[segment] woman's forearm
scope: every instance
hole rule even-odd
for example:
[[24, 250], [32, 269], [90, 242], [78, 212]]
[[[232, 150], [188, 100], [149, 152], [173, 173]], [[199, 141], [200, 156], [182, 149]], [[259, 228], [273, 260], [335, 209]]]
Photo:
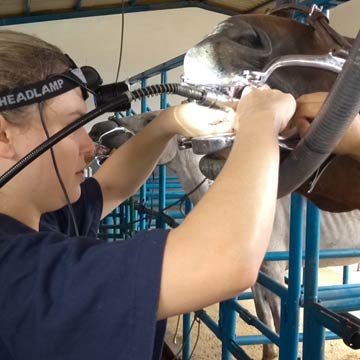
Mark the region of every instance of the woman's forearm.
[[[250, 286], [255, 280], [269, 241], [274, 217], [277, 189], [279, 156], [277, 138], [277, 132], [271, 128], [273, 124], [271, 119], [254, 118], [252, 126], [248, 124], [245, 128], [239, 127], [237, 137], [231, 153], [222, 171], [208, 192], [185, 219], [181, 226], [170, 233], [165, 251], [163, 277], [162, 283], [164, 287], [173, 286], [177, 289], [176, 296], [186, 298], [190, 293], [189, 303], [183, 302], [179, 305], [184, 308], [170, 310], [174, 312], [186, 312], [235, 295]], [[163, 292], [170, 297], [161, 303], [175, 303], [170, 292]], [[192, 276], [193, 282], [189, 284], [182, 282], [182, 278], [186, 278]], [[160, 307], [160, 316], [169, 315], [168, 310]], [[176, 258], [176, 254], [188, 254], [184, 257]], [[180, 274], [177, 269], [183, 269]], [[193, 288], [199, 289], [194, 293]]]
[[110, 210], [129, 197], [134, 194], [150, 175], [154, 169], [160, 156], [166, 147], [170, 139], [175, 135], [167, 127], [163, 125], [166, 120], [167, 113], [161, 114], [142, 130], [115, 151], [97, 172], [94, 176], [100, 184], [102, 189], [105, 207], [110, 199]]

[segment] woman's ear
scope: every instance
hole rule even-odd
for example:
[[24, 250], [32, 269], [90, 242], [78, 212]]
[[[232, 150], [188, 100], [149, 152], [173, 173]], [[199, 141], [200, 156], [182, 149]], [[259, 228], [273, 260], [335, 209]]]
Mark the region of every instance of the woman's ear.
[[15, 155], [16, 154], [15, 149], [12, 142], [10, 141], [9, 134], [9, 124], [6, 120], [1, 114], [0, 117], [0, 158], [7, 159], [12, 159]]

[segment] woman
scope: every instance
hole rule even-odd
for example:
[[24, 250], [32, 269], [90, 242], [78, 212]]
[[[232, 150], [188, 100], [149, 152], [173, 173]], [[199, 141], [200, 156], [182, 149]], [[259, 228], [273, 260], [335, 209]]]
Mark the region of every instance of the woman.
[[[84, 170], [95, 149], [84, 129], [80, 129], [61, 141], [33, 162], [0, 189], [0, 359], [88, 359], [149, 359], [159, 350], [154, 345], [157, 320], [198, 309], [236, 295], [254, 283], [270, 238], [276, 199], [278, 168], [278, 133], [283, 130], [294, 113], [296, 105], [291, 95], [264, 88], [251, 91], [238, 103], [235, 111], [216, 111], [189, 104], [173, 107], [164, 111], [142, 131], [115, 152], [91, 179], [84, 179]], [[106, 243], [96, 240], [96, 230], [101, 219], [135, 192], [152, 171], [167, 142], [176, 134], [188, 136], [222, 133], [233, 128], [237, 131], [236, 140], [225, 166], [210, 190], [176, 230], [153, 230], [140, 233], [130, 240], [116, 243]], [[86, 112], [81, 90], [77, 87], [47, 100], [0, 112], [0, 174], [5, 172], [36, 146]], [[54, 75], [66, 72], [72, 66], [68, 58], [57, 48], [34, 37], [10, 31], [0, 31], [0, 99], [12, 99], [7, 94], [15, 89], [38, 83]], [[72, 212], [76, 220], [76, 227], [70, 222]], [[73, 202], [72, 209], [65, 205]]]

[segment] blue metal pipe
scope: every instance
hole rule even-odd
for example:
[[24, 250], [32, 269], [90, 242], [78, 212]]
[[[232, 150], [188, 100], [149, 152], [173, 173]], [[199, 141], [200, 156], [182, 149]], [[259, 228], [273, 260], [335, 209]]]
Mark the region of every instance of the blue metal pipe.
[[[356, 248], [352, 249], [348, 249], [326, 250], [320, 250], [319, 255], [320, 253], [320, 259], [344, 258], [351, 257], [360, 257], [360, 250], [359, 248]], [[285, 261], [289, 259], [289, 253], [285, 251], [280, 251], [278, 252], [270, 252], [266, 253], [264, 260], [267, 261]], [[305, 254], [303, 251], [302, 255], [302, 259], [305, 259]]]
[[[141, 100], [141, 113], [143, 113], [147, 112], [148, 102], [148, 101], [147, 97], [142, 97]], [[144, 88], [147, 86], [147, 79], [143, 78], [145, 79], [141, 79], [141, 87]]]
[[186, 54], [182, 54], [161, 64], [154, 67], [148, 69], [144, 71], [129, 78], [128, 82], [131, 85], [138, 82], [143, 80], [144, 78], [148, 78], [161, 74], [162, 71], [166, 70], [170, 70], [179, 66], [183, 65], [183, 61]]
[[[170, 183], [167, 181], [167, 189], [179, 189], [181, 188], [181, 184], [177, 183]], [[158, 190], [158, 186], [156, 184], [152, 183], [148, 183], [147, 186], [148, 189], [150, 190], [154, 189], [156, 193], [156, 190]], [[167, 177], [167, 180], [169, 179]], [[181, 193], [184, 194], [184, 193], [185, 192]]]
[[359, 284], [344, 284], [340, 285], [334, 285], [322, 286], [318, 288], [318, 290], [321, 297], [321, 295], [322, 291], [333, 290], [345, 289], [349, 289], [358, 288], [359, 286]]
[[[149, 183], [154, 183], [155, 181], [155, 183], [159, 181], [159, 177], [160, 176], [156, 175], [155, 176], [148, 179]], [[179, 181], [177, 176], [170, 176], [166, 179], [169, 181], [173, 180], [178, 181]]]
[[[140, 189], [140, 202], [144, 204], [145, 204], [147, 199], [146, 196], [147, 190], [147, 186], [146, 182], [145, 182]], [[147, 229], [146, 228], [146, 218], [145, 214], [140, 214], [140, 225], [139, 225], [141, 230]]]
[[121, 5], [108, 8], [89, 10], [82, 9], [81, 11], [65, 11], [61, 13], [51, 13], [27, 16], [13, 17], [4, 18], [0, 19], [0, 26], [13, 25], [28, 23], [42, 22], [46, 21], [63, 20], [88, 17], [112, 15], [126, 13], [133, 13], [138, 12], [162, 10], [193, 7], [197, 7], [197, 1], [175, 1], [171, 2], [157, 4], [126, 6], [123, 9]]
[[[165, 93], [160, 95], [160, 109], [165, 109], [167, 105], [167, 94]], [[168, 70], [162, 70], [161, 73], [161, 84], [166, 84], [168, 81]]]
[[357, 284], [357, 288], [342, 289], [336, 290], [337, 289], [331, 290], [326, 290], [319, 292], [319, 299], [321, 302], [331, 300], [350, 299], [348, 298], [358, 297], [360, 300], [360, 284]]
[[315, 359], [320, 360], [324, 360], [324, 351], [325, 329], [318, 321], [314, 313], [313, 304], [317, 303], [318, 299], [318, 291], [317, 293], [318, 283], [319, 253], [320, 243], [320, 213], [318, 208], [309, 201], [308, 200], [307, 209], [306, 245], [305, 252], [306, 250], [304, 277], [304, 326], [303, 349], [303, 360], [311, 360]]
[[[159, 166], [159, 204], [158, 206], [160, 211], [165, 208], [166, 198], [166, 168], [164, 165], [160, 165], [162, 166]], [[157, 228], [165, 228], [165, 224], [163, 220], [159, 219], [157, 222]]]
[[349, 278], [350, 270], [349, 266], [344, 266], [343, 269], [343, 284], [348, 284], [349, 282]]
[[222, 339], [222, 360], [231, 360], [231, 353], [229, 347], [229, 342], [235, 339], [236, 319], [236, 314], [232, 306], [233, 300], [226, 300], [228, 301], [221, 302], [219, 306], [219, 328], [221, 333]]
[[261, 321], [255, 316], [248, 311], [235, 301], [231, 301], [230, 305], [239, 315], [241, 319], [242, 319], [248, 324], [255, 327], [256, 328], [272, 342], [278, 346], [279, 346], [280, 342], [280, 337], [269, 328]]
[[250, 292], [246, 292], [241, 294], [237, 297], [237, 300], [252, 300], [254, 297], [252, 293], [253, 292], [248, 291]]
[[360, 299], [359, 297], [355, 297], [353, 298], [348, 298], [333, 300], [329, 300], [323, 301], [322, 300], [321, 305], [335, 312], [344, 311], [355, 311], [360, 310]]
[[270, 344], [272, 343], [270, 339], [263, 335], [244, 335], [236, 337], [235, 337], [234, 341], [239, 345], [246, 345], [265, 344]]
[[[185, 336], [185, 334], [190, 334], [190, 314], [184, 314], [183, 317], [183, 342], [184, 340], [182, 355], [184, 360], [186, 360], [190, 359], [190, 349], [191, 345], [190, 340], [190, 336], [189, 337], [188, 335], [188, 340]], [[186, 213], [190, 212], [192, 206], [188, 207], [190, 206], [184, 208]]]
[[302, 250], [303, 228], [303, 197], [297, 194], [291, 194], [290, 228], [289, 269], [289, 282], [287, 296], [281, 299], [282, 304], [281, 308], [280, 343], [280, 351], [279, 356], [280, 360], [287, 359], [285, 360], [297, 359], [298, 353], [299, 331], [299, 303], [301, 288]]
[[191, 331], [190, 328], [191, 324], [190, 323], [190, 314], [184, 314], [183, 317], [183, 343], [182, 358], [185, 360], [189, 360], [190, 356], [191, 339], [190, 332]]
[[205, 310], [200, 310], [195, 312], [196, 316], [215, 334], [215, 336], [221, 340], [221, 338], [218, 325], [216, 323], [206, 312]]
[[268, 289], [269, 289], [278, 296], [284, 299], [287, 295], [288, 289], [283, 285], [277, 282], [272, 279], [267, 275], [262, 272], [259, 272], [257, 282]]
[[[199, 318], [215, 335], [222, 343], [224, 340], [219, 329], [219, 327], [204, 310], [200, 310], [196, 312], [196, 314]], [[228, 343], [228, 347], [233, 356], [237, 359], [244, 360], [253, 360], [239, 347], [238, 347], [234, 339]]]

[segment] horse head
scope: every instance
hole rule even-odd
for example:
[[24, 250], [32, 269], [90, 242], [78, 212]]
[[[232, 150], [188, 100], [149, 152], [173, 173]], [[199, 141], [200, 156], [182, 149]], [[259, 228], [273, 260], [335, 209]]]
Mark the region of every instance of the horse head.
[[[277, 16], [255, 14], [257, 15], [237, 15], [229, 18], [217, 25], [213, 31], [200, 42], [188, 51], [184, 60], [184, 80], [189, 83], [220, 87], [234, 97], [239, 97], [241, 88], [226, 87], [226, 82], [237, 77], [244, 70], [262, 71], [264, 67], [276, 58], [287, 55], [325, 55], [331, 52], [341, 52], [343, 48], [343, 42], [339, 41], [340, 35], [334, 31], [328, 33], [322, 28], [306, 25], [290, 19]], [[359, 185], [360, 168], [359, 163], [346, 156], [336, 156], [326, 168], [310, 193], [308, 191], [313, 180], [312, 178], [305, 182], [297, 191], [301, 193], [317, 204], [321, 209], [329, 211], [347, 211], [360, 207], [360, 196]], [[272, 87], [290, 93], [295, 97], [307, 93], [330, 90], [336, 78], [336, 74], [327, 70], [308, 67], [282, 67], [273, 72], [267, 83]], [[203, 157], [202, 170], [204, 174], [217, 174], [223, 163], [216, 154]], [[345, 43], [349, 44], [350, 39], [344, 39]]]
[[[184, 61], [184, 74], [185, 78], [195, 84], [216, 84], [227, 79], [234, 79], [242, 70], [251, 70], [260, 71], [273, 60], [283, 55], [322, 55], [341, 48], [331, 37], [323, 37], [311, 27], [290, 19], [276, 16], [255, 14], [257, 15], [239, 15], [231, 17], [217, 25], [213, 31], [200, 42], [187, 52]], [[272, 87], [292, 94], [296, 97], [306, 93], [321, 91], [329, 91], [336, 78], [336, 74], [325, 70], [311, 68], [285, 67], [275, 71], [269, 79], [268, 84]]]

